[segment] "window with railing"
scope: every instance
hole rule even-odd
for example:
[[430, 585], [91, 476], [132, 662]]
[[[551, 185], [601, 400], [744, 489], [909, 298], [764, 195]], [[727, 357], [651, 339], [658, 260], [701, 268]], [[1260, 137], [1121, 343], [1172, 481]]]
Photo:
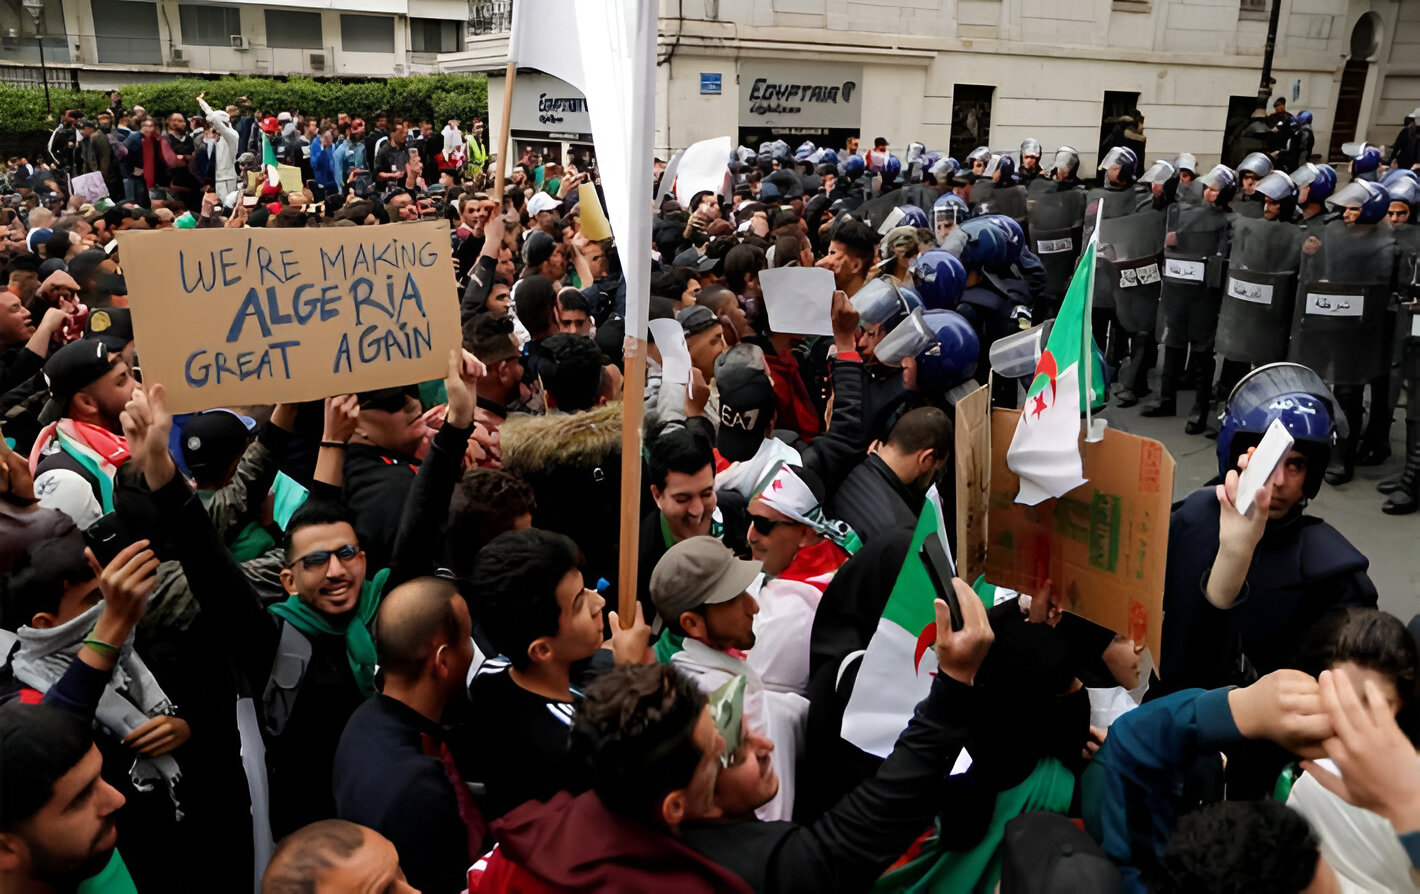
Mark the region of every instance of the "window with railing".
[[232, 36], [241, 34], [240, 10], [235, 7], [185, 5], [179, 6], [179, 14], [182, 43], [188, 46], [209, 46], [228, 47]]
[[472, 35], [498, 34], [510, 31], [512, 15], [512, 0], [474, 0], [470, 7], [469, 30]]

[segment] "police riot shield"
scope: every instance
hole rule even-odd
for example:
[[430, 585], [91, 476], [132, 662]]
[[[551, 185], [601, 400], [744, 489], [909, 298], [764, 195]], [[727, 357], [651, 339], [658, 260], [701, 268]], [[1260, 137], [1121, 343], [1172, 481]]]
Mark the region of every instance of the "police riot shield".
[[1181, 348], [1192, 345], [1195, 349], [1211, 351], [1218, 320], [1230, 222], [1228, 215], [1212, 206], [1174, 204], [1167, 209], [1167, 230], [1160, 298], [1163, 326], [1161, 341], [1165, 346]]
[[1258, 194], [1256, 200], [1246, 198], [1240, 192], [1231, 206], [1235, 213], [1241, 217], [1249, 219], [1260, 219], [1264, 218], [1265, 203], [1262, 197]]
[[975, 213], [980, 215], [991, 214], [1005, 215], [1014, 219], [1024, 227], [1027, 225], [1027, 195], [1025, 187], [1016, 185], [986, 184], [994, 187], [985, 192], [982, 198], [977, 199], [975, 185], [973, 189], [973, 200], [975, 204]]
[[1420, 225], [1408, 224], [1393, 228], [1399, 257], [1397, 272], [1396, 291], [1402, 302], [1420, 300]]
[[1027, 213], [1031, 248], [1040, 258], [1047, 273], [1046, 294], [1062, 296], [1068, 288], [1082, 245], [1083, 220], [1087, 196], [1085, 189], [1075, 188], [1060, 190], [1054, 181], [1037, 178], [1028, 190]]
[[1101, 260], [1096, 269], [1095, 295], [1096, 306], [1100, 306], [1100, 295], [1108, 293], [1117, 318], [1124, 331], [1133, 334], [1153, 331], [1156, 324], [1161, 283], [1161, 264], [1165, 233], [1165, 219], [1162, 211], [1149, 208], [1129, 215], [1103, 219], [1099, 231], [1099, 254]]
[[[1152, 206], [1147, 194], [1133, 189], [1117, 190], [1094, 188], [1088, 192], [1082, 231], [1082, 247], [1090, 241], [1095, 227], [1097, 208], [1103, 204], [1103, 218], [1107, 220], [1127, 216]], [[1103, 310], [1115, 308], [1115, 290], [1110, 284], [1117, 280], [1112, 263], [1106, 259], [1103, 241], [1097, 258], [1093, 302], [1094, 308]], [[1162, 248], [1162, 222], [1160, 222], [1159, 247]]]
[[853, 210], [851, 216], [865, 222], [876, 233], [892, 211], [903, 202], [900, 190], [893, 190], [887, 193], [865, 200]]
[[1217, 329], [1216, 349], [1224, 358], [1260, 365], [1285, 359], [1289, 340], [1298, 269], [1305, 232], [1293, 224], [1249, 218], [1236, 218], [1232, 220], [1229, 259]]
[[1392, 229], [1386, 224], [1349, 224], [1335, 220], [1316, 235], [1320, 244], [1314, 253], [1303, 252], [1299, 275], [1299, 285], [1294, 309], [1289, 359], [1313, 368], [1323, 379], [1335, 385], [1362, 385], [1388, 370], [1389, 346], [1386, 339], [1386, 320], [1394, 272], [1396, 244]]
[[1185, 184], [1180, 182], [1175, 192], [1175, 197], [1178, 203], [1186, 205], [1203, 205], [1203, 184], [1196, 178], [1189, 183]]

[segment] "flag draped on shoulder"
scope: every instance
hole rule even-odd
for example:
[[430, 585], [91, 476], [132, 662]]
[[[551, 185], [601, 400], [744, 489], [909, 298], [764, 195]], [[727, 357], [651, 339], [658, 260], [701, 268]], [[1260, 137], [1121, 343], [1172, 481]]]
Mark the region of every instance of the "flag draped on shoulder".
[[1062, 306], [1040, 358], [1006, 458], [1007, 466], [1021, 478], [1016, 502], [1031, 505], [1062, 495], [1085, 482], [1078, 441], [1081, 431], [1080, 413], [1103, 406], [1104, 394], [1103, 368], [1091, 334], [1090, 313], [1098, 241], [1096, 236], [1087, 244], [1078, 262]]
[[267, 182], [269, 186], [275, 188], [280, 186], [279, 163], [273, 147], [270, 136], [264, 133], [261, 135], [262, 145], [262, 161], [263, 169], [267, 176]]
[[865, 653], [842, 720], [841, 737], [866, 752], [886, 758], [910, 720], [917, 703], [927, 696], [938, 666], [935, 649], [936, 635], [934, 600], [938, 594], [920, 555], [923, 543], [928, 537], [942, 537], [944, 525], [935, 486], [928, 496], [913, 533], [908, 552]]
[[[586, 98], [596, 151], [596, 160], [612, 230], [626, 280], [625, 334], [646, 339], [651, 237], [650, 229], [651, 179], [645, 174], [653, 152], [656, 37], [659, 11], [655, 0], [519, 0], [513, 6], [513, 17], [508, 58], [518, 65], [539, 69], [577, 87]], [[571, 39], [550, 39], [548, 23], [557, 23], [558, 32]]]

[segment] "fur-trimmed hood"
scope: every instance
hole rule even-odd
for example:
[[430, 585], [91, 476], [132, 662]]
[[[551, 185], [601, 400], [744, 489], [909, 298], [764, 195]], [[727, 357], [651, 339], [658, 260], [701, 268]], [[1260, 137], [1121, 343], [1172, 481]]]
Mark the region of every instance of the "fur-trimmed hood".
[[583, 412], [568, 414], [555, 412], [540, 416], [516, 413], [510, 414], [500, 429], [503, 467], [514, 474], [532, 473], [563, 465], [590, 467], [603, 464], [621, 450], [622, 402], [614, 402]]

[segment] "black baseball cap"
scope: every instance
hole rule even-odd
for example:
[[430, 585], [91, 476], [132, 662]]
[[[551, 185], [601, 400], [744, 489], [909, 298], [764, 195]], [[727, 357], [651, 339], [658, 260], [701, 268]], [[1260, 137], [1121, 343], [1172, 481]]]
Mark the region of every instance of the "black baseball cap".
[[546, 262], [553, 254], [556, 244], [550, 235], [540, 230], [535, 230], [528, 235], [522, 246], [522, 257], [526, 267], [536, 267]]
[[732, 462], [748, 460], [759, 450], [772, 423], [775, 411], [775, 397], [763, 352], [758, 346], [740, 343], [722, 353], [716, 360], [714, 377], [719, 389], [720, 403], [720, 424], [717, 431], [716, 446], [724, 458]]
[[709, 307], [698, 305], [694, 305], [678, 311], [677, 318], [681, 324], [685, 335], [690, 336], [705, 331], [713, 326], [719, 326], [719, 320]]
[[85, 323], [84, 338], [100, 341], [106, 345], [112, 354], [122, 351], [134, 338], [130, 312], [128, 308], [114, 307], [106, 307], [92, 310]]
[[677, 254], [672, 263], [672, 267], [687, 268], [699, 273], [710, 271], [716, 266], [717, 260], [703, 255], [696, 248], [692, 247]]
[[113, 362], [118, 359], [102, 341], [82, 339], [63, 346], [44, 363], [43, 374], [52, 398], [58, 401], [66, 400], [108, 372]]
[[366, 409], [390, 412], [398, 412], [404, 408], [407, 396], [418, 399], [419, 394], [417, 384], [399, 387], [390, 387], [357, 393], [360, 409]]
[[214, 409], [192, 415], [183, 426], [180, 441], [184, 462], [196, 478], [203, 479], [224, 473], [245, 450], [256, 421], [226, 409]]
[[1002, 844], [1002, 864], [999, 890], [1004, 894], [1113, 894], [1125, 890], [1120, 872], [1095, 841], [1065, 816], [1041, 811], [1023, 813], [1006, 824]]

